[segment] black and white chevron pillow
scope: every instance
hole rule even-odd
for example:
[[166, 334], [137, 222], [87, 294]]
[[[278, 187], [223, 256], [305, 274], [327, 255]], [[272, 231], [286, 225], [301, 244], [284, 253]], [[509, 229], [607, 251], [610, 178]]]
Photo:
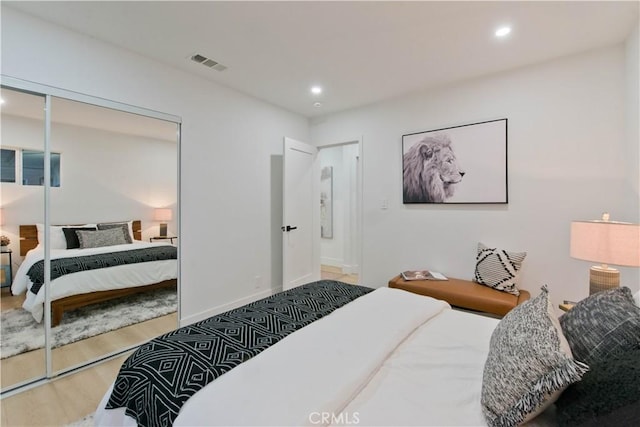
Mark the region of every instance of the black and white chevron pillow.
[[479, 242], [478, 247], [474, 279], [477, 283], [485, 285], [495, 289], [507, 292], [517, 296], [519, 295], [519, 291], [516, 286], [519, 273], [522, 263], [526, 256], [526, 252], [508, 252], [504, 250], [494, 248], [490, 248]]

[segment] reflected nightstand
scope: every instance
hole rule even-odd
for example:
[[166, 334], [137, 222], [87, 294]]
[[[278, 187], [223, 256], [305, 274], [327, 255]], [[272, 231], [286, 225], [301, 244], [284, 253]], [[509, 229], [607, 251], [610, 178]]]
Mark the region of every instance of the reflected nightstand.
[[[12, 283], [12, 250], [5, 246], [1, 246], [0, 253], [2, 257], [2, 261], [0, 261], [0, 288], [10, 287]], [[8, 265], [4, 261], [4, 257], [6, 254], [8, 257]]]
[[170, 240], [170, 243], [173, 244], [175, 239], [179, 238], [176, 236], [153, 236], [155, 237], [150, 237], [150, 242], [156, 241], [159, 240]]
[[570, 310], [574, 307], [576, 303], [571, 301], [566, 301], [566, 299], [561, 305], [560, 303], [559, 307], [562, 311], [566, 312]]

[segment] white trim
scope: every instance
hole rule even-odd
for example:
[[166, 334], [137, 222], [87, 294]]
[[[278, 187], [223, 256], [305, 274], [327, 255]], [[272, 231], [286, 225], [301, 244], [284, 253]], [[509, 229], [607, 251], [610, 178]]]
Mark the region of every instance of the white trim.
[[44, 236], [45, 243], [44, 248], [44, 311], [45, 353], [45, 374], [48, 379], [53, 376], [52, 356], [51, 307], [51, 258], [50, 254], [51, 214], [50, 204], [51, 184], [51, 95], [47, 94], [45, 97], [45, 112], [44, 125], [45, 129], [44, 148]]
[[[358, 264], [347, 266], [343, 266], [343, 273], [345, 274], [358, 274], [358, 283], [363, 283], [364, 264], [363, 260], [364, 250], [364, 235], [363, 231], [364, 221], [364, 168], [363, 164], [364, 154], [364, 145], [363, 136], [359, 136], [347, 139], [341, 142], [321, 143], [317, 143], [316, 146], [319, 150], [327, 148], [352, 144], [357, 144], [358, 149], [357, 158], [357, 168], [356, 175], [358, 180], [357, 185], [356, 215], [357, 217], [356, 232], [358, 243], [356, 248], [354, 248], [358, 255]], [[346, 269], [350, 270], [348, 273]]]
[[345, 260], [341, 259], [326, 257], [321, 257], [321, 265], [325, 265], [342, 268], [343, 266], [344, 261]]
[[182, 123], [182, 119], [177, 116], [127, 104], [98, 97], [29, 81], [24, 80], [2, 74], [0, 77], [0, 84], [7, 87], [24, 91], [38, 95], [44, 94], [57, 97], [76, 101], [131, 113], [175, 123]]
[[352, 265], [343, 264], [342, 266], [342, 270], [343, 274], [358, 274], [359, 272], [359, 266], [358, 264]]
[[273, 295], [275, 293], [280, 291], [280, 289], [268, 289], [239, 299], [195, 314], [179, 320], [179, 328], [208, 318], [242, 306], [263, 298]]

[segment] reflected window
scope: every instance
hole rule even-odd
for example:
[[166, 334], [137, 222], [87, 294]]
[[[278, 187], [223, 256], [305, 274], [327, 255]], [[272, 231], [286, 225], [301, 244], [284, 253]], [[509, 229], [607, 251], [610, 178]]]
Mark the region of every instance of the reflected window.
[[6, 149], [0, 149], [0, 170], [1, 182], [14, 183], [16, 182], [16, 150]]
[[[44, 152], [40, 151], [22, 150], [22, 181], [23, 185], [44, 185]], [[51, 187], [60, 187], [60, 153], [55, 153], [51, 152]]]

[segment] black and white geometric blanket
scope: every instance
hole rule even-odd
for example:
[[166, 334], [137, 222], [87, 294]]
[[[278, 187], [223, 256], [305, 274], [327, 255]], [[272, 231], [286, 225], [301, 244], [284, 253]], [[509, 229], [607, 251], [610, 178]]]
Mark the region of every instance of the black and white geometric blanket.
[[374, 290], [370, 288], [325, 280], [304, 285], [266, 298], [179, 329], [156, 338], [141, 346], [122, 365], [106, 408], [111, 409], [122, 407], [126, 408], [126, 414], [135, 419], [139, 426], [169, 426], [173, 424], [183, 404], [194, 394], [215, 379], [245, 361], [253, 357], [293, 332], [329, 314], [338, 308]]
[[[177, 247], [169, 245], [162, 245], [162, 246], [104, 253], [75, 257], [52, 259], [51, 264], [50, 281], [56, 279], [64, 275], [79, 272], [121, 265], [164, 260], [177, 259]], [[30, 291], [36, 295], [44, 282], [44, 260], [40, 260], [33, 264], [33, 266], [28, 270], [27, 275], [32, 283]]]

